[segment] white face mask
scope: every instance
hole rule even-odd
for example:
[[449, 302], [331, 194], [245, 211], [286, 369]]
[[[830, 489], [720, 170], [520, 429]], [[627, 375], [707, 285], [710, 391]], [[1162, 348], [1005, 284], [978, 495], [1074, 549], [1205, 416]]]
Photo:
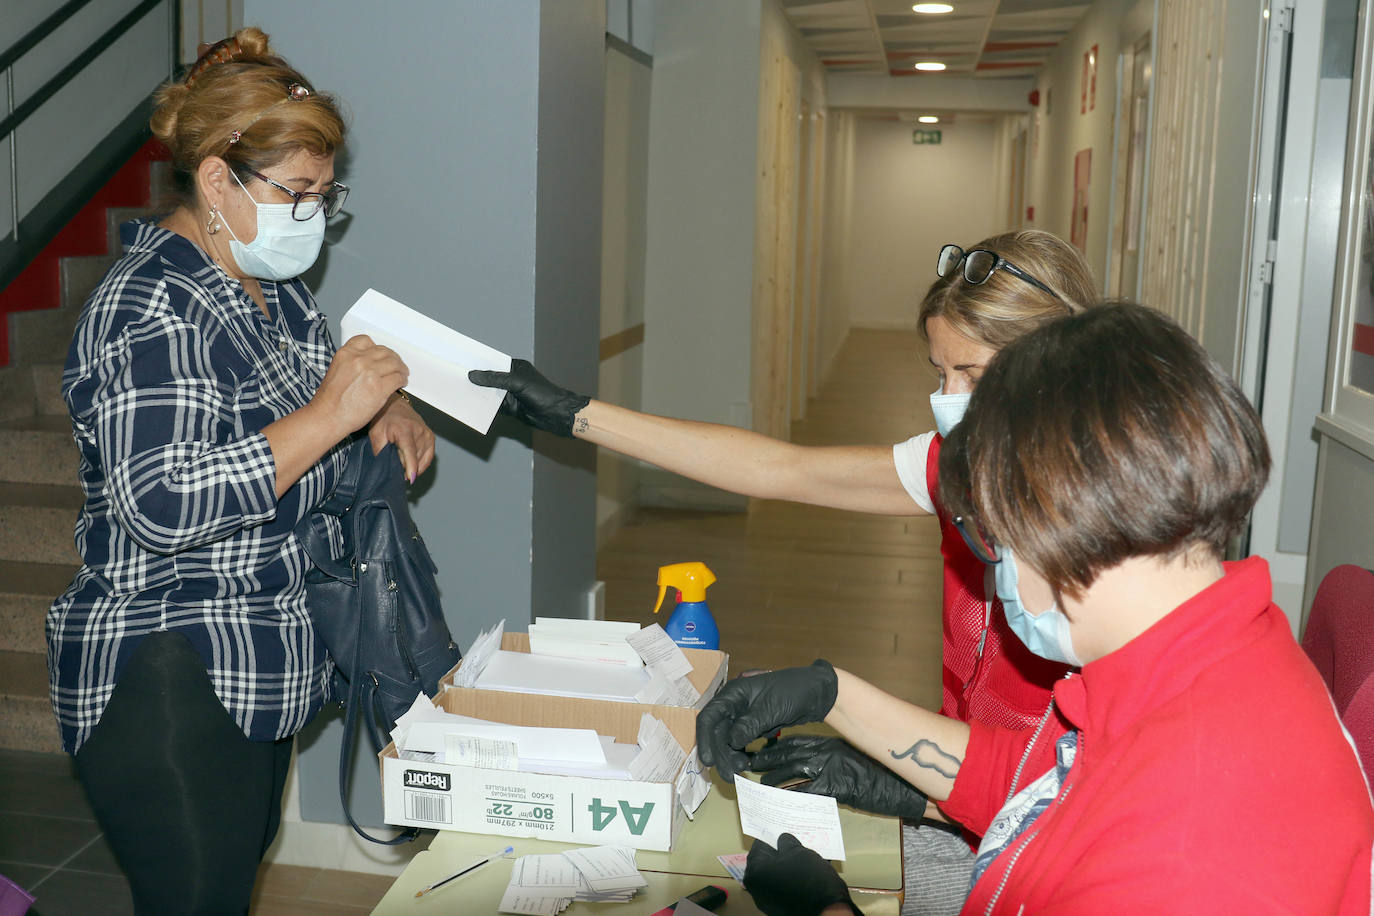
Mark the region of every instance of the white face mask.
[[961, 421], [971, 398], [971, 392], [956, 394], [942, 394], [940, 388], [930, 395], [930, 402], [936, 424], [937, 430], [942, 437], [946, 437], [954, 426]]
[[231, 234], [230, 251], [241, 271], [250, 276], [268, 280], [283, 280], [298, 276], [313, 265], [323, 244], [326, 222], [323, 207], [308, 220], [298, 221], [291, 216], [294, 204], [262, 204], [253, 199], [232, 169], [231, 174], [254, 203], [257, 210], [257, 234], [252, 242], [245, 244], [239, 241], [225, 219], [224, 224]]
[[1035, 614], [1030, 613], [1025, 607], [1019, 592], [1019, 574], [1011, 551], [1005, 547], [998, 547], [999, 563], [995, 564], [996, 593], [1001, 602], [1009, 626], [1033, 654], [1046, 659], [1081, 667], [1082, 663], [1073, 648], [1069, 620], [1054, 602], [1048, 610]]

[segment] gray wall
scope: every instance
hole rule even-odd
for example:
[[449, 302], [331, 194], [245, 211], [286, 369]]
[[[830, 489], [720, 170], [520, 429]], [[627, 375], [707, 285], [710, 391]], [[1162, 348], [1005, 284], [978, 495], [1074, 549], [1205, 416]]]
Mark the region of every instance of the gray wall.
[[761, 0], [693, 0], [661, 4], [655, 12], [654, 53], [649, 140], [643, 408], [651, 413], [751, 426], [751, 354], [756, 164], [758, 142]]
[[[400, 15], [394, 6], [357, 0], [245, 0], [244, 22], [265, 28], [281, 52], [321, 89], [338, 93], [351, 113], [352, 131], [339, 177], [353, 186], [347, 223], [335, 226], [321, 263], [308, 279], [337, 334], [338, 318], [369, 285], [511, 355], [533, 357], [552, 376], [572, 386], [594, 387], [597, 358], [604, 6], [602, 0], [502, 1], [413, 0]], [[460, 646], [503, 617], [509, 629], [522, 630], [533, 614], [578, 614], [594, 572], [594, 478], [589, 451], [563, 453], [501, 419], [486, 438], [435, 412], [426, 413], [439, 438], [434, 468], [416, 482], [414, 516], [437, 563], [446, 616]], [[339, 728], [336, 716], [324, 715], [299, 742], [302, 815], [310, 820], [336, 820], [335, 773]], [[367, 823], [381, 821], [374, 759], [355, 770], [355, 813]]]

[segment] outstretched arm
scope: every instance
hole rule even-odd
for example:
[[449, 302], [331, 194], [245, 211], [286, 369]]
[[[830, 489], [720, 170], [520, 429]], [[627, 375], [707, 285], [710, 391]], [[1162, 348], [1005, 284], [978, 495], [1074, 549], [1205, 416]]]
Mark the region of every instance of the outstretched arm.
[[579, 438], [707, 484], [752, 497], [786, 500], [868, 513], [907, 516], [928, 514], [912, 500], [899, 479], [890, 446], [802, 447], [733, 426], [669, 418], [642, 413], [600, 401], [583, 398], [548, 381], [528, 362], [516, 359], [509, 373], [482, 371], [469, 373], [474, 383], [507, 389], [503, 410], [532, 426]]

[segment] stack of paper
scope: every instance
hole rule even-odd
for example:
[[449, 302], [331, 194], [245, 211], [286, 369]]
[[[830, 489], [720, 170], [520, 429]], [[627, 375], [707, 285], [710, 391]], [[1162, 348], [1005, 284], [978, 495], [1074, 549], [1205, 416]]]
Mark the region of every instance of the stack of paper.
[[650, 680], [650, 676], [643, 667], [539, 655], [505, 650], [497, 650], [473, 686], [480, 689], [626, 702], [636, 702], [636, 696]]
[[595, 902], [627, 902], [647, 883], [637, 868], [634, 849], [625, 847], [601, 846], [569, 850], [561, 854], [523, 856], [513, 864], [510, 882], [498, 910], [503, 913], [555, 916], [576, 900]]
[[640, 630], [640, 625], [631, 622], [536, 617], [535, 623], [528, 628], [530, 654], [589, 660], [631, 666], [637, 668], [643, 664], [639, 654], [625, 639]]
[[543, 728], [522, 727], [449, 713], [435, 707], [422, 694], [400, 719], [391, 734], [399, 758], [463, 766], [609, 779], [632, 779], [630, 765], [642, 751], [637, 744], [623, 744], [587, 729]]

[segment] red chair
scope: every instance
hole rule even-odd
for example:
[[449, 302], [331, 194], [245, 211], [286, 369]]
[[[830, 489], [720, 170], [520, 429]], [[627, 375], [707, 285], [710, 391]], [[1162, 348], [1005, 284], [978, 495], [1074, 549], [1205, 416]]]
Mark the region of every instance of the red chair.
[[1374, 779], [1374, 572], [1354, 565], [1341, 565], [1331, 570], [1322, 580], [1317, 590], [1301, 645], [1329, 687], [1338, 713], [1354, 741], [1366, 773]]

